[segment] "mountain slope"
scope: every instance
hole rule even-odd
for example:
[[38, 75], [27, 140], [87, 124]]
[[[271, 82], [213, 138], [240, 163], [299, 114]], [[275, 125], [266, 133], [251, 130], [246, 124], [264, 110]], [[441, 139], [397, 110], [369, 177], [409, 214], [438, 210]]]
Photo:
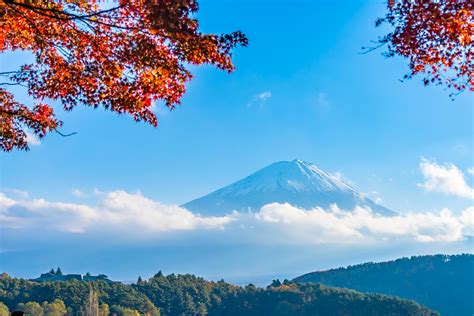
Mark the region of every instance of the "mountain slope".
[[324, 271], [309, 273], [294, 279], [295, 282], [304, 283], [310, 282], [327, 284], [327, 285], [354, 289], [363, 292], [373, 292], [397, 296], [414, 300], [438, 311], [443, 315], [452, 316], [469, 316], [474, 314], [474, 255], [470, 254], [450, 255], [420, 256], [379, 263], [369, 263]]
[[316, 207], [328, 208], [332, 204], [337, 204], [340, 209], [351, 210], [357, 205], [371, 208], [374, 212], [385, 215], [394, 215], [395, 213], [369, 199], [338, 178], [320, 169], [313, 164], [298, 160], [292, 161], [283, 161], [274, 163], [254, 173], [247, 177], [200, 198], [190, 201], [182, 206], [192, 211], [207, 215], [213, 215], [226, 214], [233, 210], [241, 211], [257, 211], [264, 205], [275, 202], [280, 203], [288, 203], [299, 207], [308, 209]]

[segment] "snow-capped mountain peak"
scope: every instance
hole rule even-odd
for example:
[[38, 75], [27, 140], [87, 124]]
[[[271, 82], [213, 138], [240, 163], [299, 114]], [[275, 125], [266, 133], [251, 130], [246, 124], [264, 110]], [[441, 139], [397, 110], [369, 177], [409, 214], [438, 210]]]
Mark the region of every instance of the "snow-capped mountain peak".
[[318, 207], [328, 208], [331, 204], [336, 204], [342, 209], [352, 210], [356, 206], [370, 207], [374, 212], [385, 214], [394, 214], [393, 212], [377, 204], [363, 195], [339, 178], [322, 170], [315, 165], [298, 159], [290, 161], [280, 161], [263, 168], [245, 178], [224, 187], [207, 195], [184, 204], [185, 208], [202, 214], [215, 215], [228, 213], [233, 210], [242, 211], [257, 211], [263, 206], [270, 203], [287, 203], [307, 209]]

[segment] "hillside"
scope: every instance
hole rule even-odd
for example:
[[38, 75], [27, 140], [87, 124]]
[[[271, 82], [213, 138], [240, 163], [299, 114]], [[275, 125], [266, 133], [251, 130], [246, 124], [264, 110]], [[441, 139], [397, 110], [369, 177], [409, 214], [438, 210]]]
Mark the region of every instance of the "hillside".
[[295, 206], [307, 209], [318, 207], [329, 208], [331, 204], [336, 204], [340, 209], [351, 210], [357, 206], [371, 208], [374, 212], [384, 215], [395, 215], [394, 212], [374, 202], [342, 180], [310, 163], [297, 159], [290, 161], [276, 162], [257, 171], [247, 177], [209, 194], [186, 203], [182, 206], [194, 212], [209, 215], [220, 215], [227, 214], [234, 210], [241, 212], [257, 211], [263, 206], [270, 203], [288, 203]]
[[[334, 288], [319, 284], [298, 284], [287, 281], [282, 283], [275, 281], [265, 289], [249, 285], [245, 287], [238, 287], [225, 282], [210, 282], [192, 275], [164, 275], [159, 273], [148, 280], [139, 279], [136, 283], [128, 285], [119, 282], [93, 281], [86, 282], [77, 280], [46, 282], [37, 282], [3, 276], [0, 281], [0, 301], [11, 310], [18, 308], [24, 310], [54, 308], [64, 311], [66, 307], [69, 314], [84, 311], [92, 287], [98, 296], [98, 308], [102, 316], [114, 313], [118, 315], [138, 315], [137, 313], [152, 315], [302, 315], [369, 315], [404, 315], [433, 316], [438, 314], [412, 301], [376, 294], [364, 294], [351, 290]], [[41, 305], [45, 301], [55, 303]], [[56, 315], [64, 315], [63, 311]]]
[[443, 315], [450, 316], [470, 316], [474, 314], [474, 254], [462, 254], [460, 255], [449, 255], [419, 256], [378, 263], [368, 263], [342, 268], [310, 273], [297, 277], [293, 281], [300, 283], [306, 283], [310, 282], [321, 283], [331, 286], [349, 288], [364, 292], [374, 292], [397, 296], [414, 300], [438, 311]]

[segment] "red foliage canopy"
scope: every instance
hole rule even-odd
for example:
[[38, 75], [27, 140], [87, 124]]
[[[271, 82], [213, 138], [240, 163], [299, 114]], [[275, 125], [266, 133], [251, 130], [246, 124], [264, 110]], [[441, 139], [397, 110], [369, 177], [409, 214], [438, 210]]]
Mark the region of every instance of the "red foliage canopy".
[[395, 29], [379, 40], [379, 46], [388, 45], [388, 49], [385, 55], [389, 57], [399, 55], [409, 59], [410, 72], [404, 78], [411, 78], [415, 75], [420, 74], [424, 76], [423, 80], [425, 85], [432, 83], [444, 85], [458, 93], [467, 89], [474, 92], [474, 0], [388, 0], [388, 12], [385, 17], [378, 20], [376, 26], [387, 23]]
[[[101, 107], [120, 113], [128, 113], [137, 121], [143, 121], [157, 126], [157, 116], [151, 111], [152, 100], [161, 100], [171, 109], [178, 105], [185, 91], [185, 84], [193, 77], [186, 66], [193, 65], [209, 64], [229, 72], [234, 69], [231, 58], [231, 50], [237, 45], [247, 45], [247, 38], [240, 32], [222, 35], [204, 34], [198, 30], [198, 21], [192, 16], [199, 10], [196, 0], [121, 0], [108, 2], [75, 0], [0, 0], [0, 52], [15, 50], [25, 50], [34, 54], [36, 62], [22, 66], [19, 70], [2, 70], [1, 75], [7, 78], [7, 82], [0, 83], [0, 145], [3, 150], [28, 149], [25, 130], [29, 129], [40, 138], [62, 125], [57, 119], [51, 106], [45, 104], [45, 100], [59, 100], [66, 110], [71, 110], [80, 103], [94, 108]], [[29, 107], [15, 100], [14, 96], [4, 88], [9, 85], [24, 85], [35, 102]]]

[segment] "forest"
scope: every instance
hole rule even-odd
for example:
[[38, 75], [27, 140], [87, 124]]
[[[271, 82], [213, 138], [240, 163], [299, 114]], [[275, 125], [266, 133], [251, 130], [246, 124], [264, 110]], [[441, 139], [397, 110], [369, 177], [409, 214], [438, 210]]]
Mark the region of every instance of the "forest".
[[309, 273], [292, 280], [299, 283], [312, 282], [319, 282], [327, 285], [354, 289], [363, 292], [374, 292], [397, 296], [414, 300], [432, 308], [438, 311], [443, 315], [461, 316], [474, 315], [474, 303], [472, 299], [474, 291], [474, 254], [461, 254], [459, 255], [445, 255], [415, 256], [408, 258], [403, 258], [392, 261], [377, 263], [368, 263], [324, 271]]
[[76, 280], [45, 282], [39, 282], [11, 277], [4, 273], [0, 280], [0, 316], [9, 315], [8, 313], [15, 310], [24, 311], [26, 315], [142, 315], [356, 315], [413, 315], [432, 316], [440, 314], [413, 301], [377, 294], [364, 294], [351, 290], [331, 287], [320, 284], [299, 284], [287, 280], [281, 281], [275, 280], [265, 288], [260, 288], [250, 284], [244, 287], [236, 286], [222, 281], [214, 282], [192, 275], [165, 275], [160, 272], [147, 280], [139, 279], [133, 284], [100, 280], [96, 281], [82, 281]]

